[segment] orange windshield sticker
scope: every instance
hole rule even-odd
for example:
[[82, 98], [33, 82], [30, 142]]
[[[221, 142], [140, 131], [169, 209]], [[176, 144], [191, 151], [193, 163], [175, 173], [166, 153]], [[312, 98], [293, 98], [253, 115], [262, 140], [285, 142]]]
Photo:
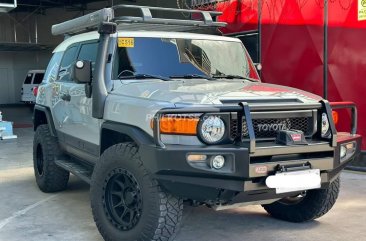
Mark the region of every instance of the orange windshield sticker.
[[118, 38], [118, 47], [123, 48], [123, 47], [126, 48], [133, 48], [135, 44], [134, 42], [134, 38]]

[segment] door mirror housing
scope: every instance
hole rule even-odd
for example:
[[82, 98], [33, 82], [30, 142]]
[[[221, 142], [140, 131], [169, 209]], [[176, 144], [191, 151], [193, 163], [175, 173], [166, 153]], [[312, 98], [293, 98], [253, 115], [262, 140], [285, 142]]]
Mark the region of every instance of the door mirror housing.
[[71, 76], [74, 81], [79, 84], [88, 84], [90, 85], [92, 81], [92, 62], [90, 61], [82, 60], [78, 60], [73, 64]]
[[263, 68], [261, 63], [254, 63], [254, 65], [258, 71], [261, 71], [262, 69]]

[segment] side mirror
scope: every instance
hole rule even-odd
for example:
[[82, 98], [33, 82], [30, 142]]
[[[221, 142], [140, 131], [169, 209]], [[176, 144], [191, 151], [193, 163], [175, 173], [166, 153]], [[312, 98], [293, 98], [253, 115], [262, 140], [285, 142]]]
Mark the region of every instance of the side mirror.
[[71, 77], [76, 83], [81, 84], [88, 84], [90, 85], [92, 81], [92, 64], [90, 61], [82, 60], [84, 61], [79, 60], [75, 62], [72, 67]]
[[262, 69], [262, 64], [260, 63], [254, 63], [254, 65], [258, 71], [261, 71]]

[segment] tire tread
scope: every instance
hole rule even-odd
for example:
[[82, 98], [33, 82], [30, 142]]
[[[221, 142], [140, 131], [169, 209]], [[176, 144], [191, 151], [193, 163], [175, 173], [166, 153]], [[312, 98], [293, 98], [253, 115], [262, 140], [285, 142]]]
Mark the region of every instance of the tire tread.
[[[48, 193], [57, 192], [65, 190], [67, 186], [69, 178], [69, 172], [56, 165], [55, 161], [62, 153], [59, 147], [57, 139], [51, 135], [48, 125], [40, 125], [37, 129], [35, 134], [34, 141], [33, 153], [34, 165], [34, 169], [37, 183], [42, 192]], [[37, 148], [38, 144], [41, 144], [43, 153], [44, 165], [43, 176], [39, 176], [37, 173], [36, 158], [37, 153]]]
[[280, 202], [276, 202], [268, 205], [263, 205], [263, 208], [272, 216], [278, 219], [291, 222], [305, 222], [309, 221], [314, 220], [321, 217], [331, 210], [337, 200], [340, 188], [340, 178], [338, 177], [330, 184], [328, 188], [322, 189], [310, 190], [304, 198], [305, 199], [298, 203], [291, 205], [287, 205]]
[[[144, 229], [140, 236], [136, 241], [166, 241], [173, 240], [179, 228], [183, 213], [183, 200], [173, 196], [165, 192], [144, 166], [142, 161], [138, 154], [138, 147], [133, 143], [121, 143], [108, 148], [104, 153], [95, 167], [92, 179], [91, 186], [97, 185], [95, 175], [99, 175], [98, 169], [109, 165], [111, 161], [116, 159], [118, 157], [122, 160], [129, 160], [136, 163], [139, 170], [143, 178], [150, 180], [148, 188], [148, 192], [156, 194], [159, 203], [158, 206], [158, 218], [152, 214], [148, 217], [152, 220], [158, 220], [158, 223], [149, 222]], [[92, 208], [94, 220], [101, 234], [106, 241], [115, 241], [107, 231], [104, 226], [105, 224], [100, 220], [96, 211], [98, 207], [92, 200]]]

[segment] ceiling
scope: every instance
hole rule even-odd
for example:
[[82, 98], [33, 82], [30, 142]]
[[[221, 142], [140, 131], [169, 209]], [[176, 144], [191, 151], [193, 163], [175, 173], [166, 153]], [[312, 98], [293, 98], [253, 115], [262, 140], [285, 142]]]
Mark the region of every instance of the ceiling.
[[[39, 9], [40, 11], [49, 8], [63, 8], [71, 10], [86, 10], [86, 6], [88, 3], [95, 2], [105, 2], [107, 6], [111, 6], [113, 2], [117, 2], [119, 1], [107, 0], [102, 1], [100, 0], [18, 0], [17, 3], [18, 7], [15, 9], [11, 11], [14, 12], [31, 12], [36, 10]], [[136, 2], [136, 0], [125, 0], [123, 1], [132, 2]]]
[[48, 50], [48, 51], [54, 48], [54, 46], [40, 44], [28, 43], [0, 43], [0, 52], [5, 51], [16, 51], [20, 52], [25, 51], [44, 51]]

